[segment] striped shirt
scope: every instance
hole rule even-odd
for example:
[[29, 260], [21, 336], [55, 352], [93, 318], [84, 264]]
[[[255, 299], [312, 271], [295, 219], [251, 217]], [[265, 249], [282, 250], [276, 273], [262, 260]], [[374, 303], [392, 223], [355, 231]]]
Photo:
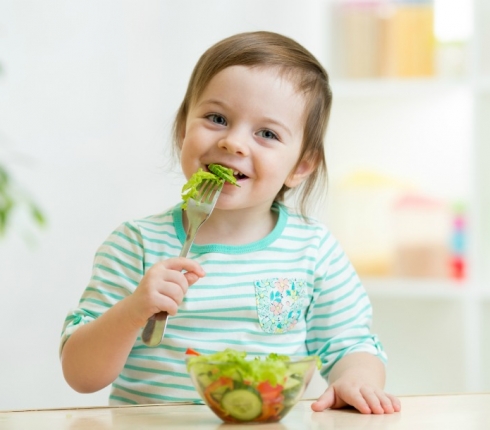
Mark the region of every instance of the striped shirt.
[[[372, 310], [370, 302], [351, 264], [335, 239], [324, 225], [311, 218], [308, 222], [276, 202], [272, 209], [278, 212], [278, 220], [274, 229], [267, 237], [249, 244], [236, 246], [213, 244], [192, 246], [189, 256], [204, 268], [206, 275], [189, 289], [175, 317], [170, 317], [164, 339], [157, 348], [146, 347], [138, 337], [118, 378], [112, 383], [110, 404], [136, 404], [175, 401], [201, 401], [185, 369], [184, 353], [188, 347], [206, 354], [230, 348], [245, 351], [252, 356], [261, 356], [274, 352], [296, 357], [318, 354], [323, 364], [321, 374], [326, 377], [334, 364], [347, 353], [361, 351], [374, 354], [384, 361], [386, 357], [376, 336], [370, 333]], [[115, 230], [96, 252], [92, 275], [77, 307], [68, 314], [63, 327], [60, 350], [68, 338], [78, 327], [91, 321], [134, 291], [147, 270], [159, 260], [178, 256], [185, 238], [180, 204], [164, 213], [125, 223]]]

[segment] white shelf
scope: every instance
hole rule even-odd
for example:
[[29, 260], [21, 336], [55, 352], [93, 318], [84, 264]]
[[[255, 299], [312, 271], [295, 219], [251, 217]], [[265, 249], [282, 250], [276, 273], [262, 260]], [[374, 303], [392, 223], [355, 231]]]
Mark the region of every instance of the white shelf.
[[439, 78], [435, 77], [433, 78], [381, 79], [331, 79], [331, 86], [334, 98], [338, 97], [343, 98], [390, 97], [405, 97], [441, 93], [445, 92], [469, 87], [467, 79], [462, 79]]
[[366, 289], [369, 296], [374, 297], [399, 298], [441, 299], [459, 300], [464, 299], [471, 295], [477, 294], [475, 288], [467, 282], [463, 281], [432, 279], [424, 279], [376, 278], [365, 278], [361, 280]]
[[[345, 161], [346, 166], [376, 165], [383, 162], [391, 168], [401, 159], [430, 186], [436, 189], [453, 189], [455, 184], [446, 182], [447, 171], [440, 166], [453, 166], [449, 178], [472, 179], [458, 190], [467, 200], [469, 213], [477, 213], [470, 218], [467, 246], [470, 280], [459, 282], [455, 280], [408, 278], [380, 278], [360, 277], [369, 296], [374, 300], [380, 300], [378, 319], [385, 323], [379, 328], [389, 335], [387, 342], [391, 342], [392, 355], [402, 377], [409, 362], [404, 362], [407, 333], [418, 333], [413, 338], [422, 350], [433, 347], [443, 352], [449, 343], [460, 348], [444, 356], [454, 369], [453, 375], [463, 375], [465, 391], [489, 390], [490, 374], [485, 381], [485, 363], [490, 352], [482, 341], [490, 335], [485, 311], [490, 304], [490, 272], [484, 263], [490, 261], [490, 231], [484, 220], [490, 219], [490, 194], [485, 186], [489, 181], [489, 152], [490, 129], [485, 110], [490, 99], [490, 76], [482, 66], [490, 61], [489, 33], [485, 24], [490, 18], [489, 0], [472, 0], [474, 11], [474, 31], [469, 45], [468, 74], [459, 78], [446, 77], [393, 79], [342, 79], [332, 76], [331, 83], [337, 118], [343, 129], [331, 140], [343, 150], [331, 151], [333, 162]], [[441, 339], [433, 343], [433, 335], [425, 345], [421, 337], [426, 328]], [[417, 315], [430, 325], [414, 327], [413, 315]], [[380, 302], [385, 299], [393, 299], [403, 312], [397, 314], [391, 302]], [[443, 187], [436, 188], [433, 178], [443, 177]], [[402, 328], [395, 333], [390, 330], [390, 321]], [[437, 370], [438, 365], [427, 361], [427, 371], [432, 363]], [[410, 159], [412, 147], [416, 153]], [[426, 147], [416, 146], [421, 141]], [[467, 162], [463, 169], [456, 168]], [[428, 170], [432, 176], [424, 175]], [[332, 126], [330, 133], [337, 130]], [[446, 146], [436, 146], [440, 142]], [[436, 302], [444, 306], [435, 306]]]

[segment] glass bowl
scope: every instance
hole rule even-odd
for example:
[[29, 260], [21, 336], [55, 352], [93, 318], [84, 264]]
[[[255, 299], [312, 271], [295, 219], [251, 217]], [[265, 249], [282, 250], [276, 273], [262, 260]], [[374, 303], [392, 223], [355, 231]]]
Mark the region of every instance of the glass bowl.
[[317, 363], [317, 357], [309, 357], [296, 360], [277, 362], [277, 368], [263, 368], [250, 365], [250, 361], [213, 361], [203, 362], [186, 356], [188, 372], [197, 391], [208, 407], [223, 421], [231, 423], [258, 422], [265, 423], [279, 421], [289, 412], [302, 396], [312, 377]]

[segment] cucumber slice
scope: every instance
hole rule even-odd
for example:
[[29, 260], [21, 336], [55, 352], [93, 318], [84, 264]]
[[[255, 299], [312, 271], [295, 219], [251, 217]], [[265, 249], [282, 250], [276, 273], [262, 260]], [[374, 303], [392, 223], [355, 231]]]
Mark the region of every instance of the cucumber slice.
[[205, 388], [212, 383], [215, 379], [210, 376], [210, 372], [204, 372], [197, 375], [197, 379], [200, 385], [204, 388]]
[[241, 421], [249, 421], [254, 419], [260, 415], [262, 411], [262, 401], [258, 392], [252, 388], [242, 388], [226, 392], [223, 396], [221, 402], [221, 407], [231, 416]]
[[217, 388], [210, 392], [210, 394], [213, 398], [215, 400], [219, 403], [220, 403], [225, 392], [230, 390], [230, 388], [228, 385], [224, 385], [222, 386]]
[[284, 390], [287, 390], [292, 389], [302, 384], [302, 379], [300, 379], [294, 376], [289, 376], [284, 384]]

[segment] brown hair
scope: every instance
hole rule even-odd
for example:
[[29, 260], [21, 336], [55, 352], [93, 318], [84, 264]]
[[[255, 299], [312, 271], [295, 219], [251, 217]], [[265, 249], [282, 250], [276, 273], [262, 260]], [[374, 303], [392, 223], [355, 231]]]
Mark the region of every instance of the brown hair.
[[[256, 32], [242, 33], [227, 38], [210, 47], [200, 58], [192, 73], [184, 99], [178, 110], [174, 123], [174, 148], [179, 155], [190, 106], [199, 98], [213, 77], [225, 68], [238, 65], [252, 67], [256, 66], [267, 67], [276, 67], [297, 85], [298, 90], [306, 97], [305, 125], [302, 146], [297, 165], [306, 159], [312, 162], [315, 168], [311, 174], [298, 188], [302, 190], [299, 200], [301, 214], [305, 216], [309, 200], [315, 192], [321, 192], [317, 184], [326, 183], [327, 177], [327, 170], [324, 147], [324, 139], [331, 109], [332, 96], [327, 72], [313, 55], [302, 46], [288, 37], [273, 32], [260, 31]], [[275, 201], [284, 201], [285, 194], [290, 189], [284, 185], [276, 197]]]

